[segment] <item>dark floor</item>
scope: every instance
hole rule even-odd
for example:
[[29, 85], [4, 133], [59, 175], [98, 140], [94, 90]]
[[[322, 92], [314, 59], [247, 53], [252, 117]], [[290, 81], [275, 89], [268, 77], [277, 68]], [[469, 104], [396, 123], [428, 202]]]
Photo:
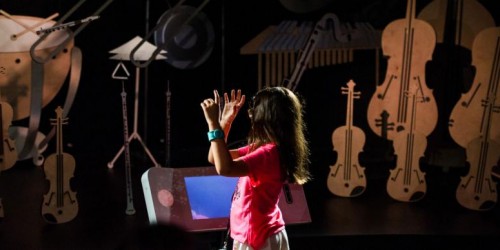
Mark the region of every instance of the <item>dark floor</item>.
[[[366, 176], [370, 176], [366, 190], [361, 196], [354, 198], [345, 198], [337, 197], [330, 193], [326, 187], [326, 175], [317, 175], [314, 181], [305, 185], [304, 189], [312, 219], [312, 223], [289, 225], [287, 229], [292, 249], [485, 249], [500, 249], [493, 246], [500, 246], [500, 208], [496, 207], [489, 211], [483, 212], [469, 210], [462, 207], [455, 201], [454, 190], [459, 178], [454, 169], [445, 170], [436, 168], [427, 168], [428, 191], [424, 199], [415, 203], [406, 203], [393, 200], [387, 195], [385, 188], [385, 172], [382, 166], [367, 166]], [[41, 216], [41, 203], [48, 186], [42, 168], [34, 166], [30, 160], [18, 162], [14, 167], [0, 174], [0, 190], [4, 211], [4, 217], [0, 224], [0, 249], [115, 249], [122, 245], [137, 244], [134, 240], [145, 234], [148, 241], [153, 241], [157, 234], [146, 231], [149, 225], [140, 179], [141, 175], [152, 166], [145, 157], [132, 157], [133, 166], [132, 173], [135, 215], [126, 215], [126, 195], [125, 172], [121, 157], [111, 170], [107, 165], [114, 155], [105, 157], [74, 155], [76, 162], [73, 186], [79, 205], [78, 215], [70, 222], [59, 224], [47, 224]], [[171, 241], [172, 246], [166, 249], [185, 249], [188, 247], [173, 248], [185, 240], [196, 249], [216, 249], [224, 232], [188, 233], [187, 238], [175, 231], [163, 232], [159, 237]], [[316, 165], [315, 169], [323, 169], [317, 173], [327, 173], [329, 167]]]

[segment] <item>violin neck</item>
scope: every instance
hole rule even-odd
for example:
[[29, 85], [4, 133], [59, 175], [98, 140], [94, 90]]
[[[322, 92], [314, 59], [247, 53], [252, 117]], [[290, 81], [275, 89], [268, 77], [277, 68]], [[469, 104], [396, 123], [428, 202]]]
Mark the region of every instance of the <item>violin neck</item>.
[[342, 93], [347, 95], [347, 100], [346, 121], [346, 126], [350, 129], [353, 125], [353, 107], [354, 99], [359, 99], [360, 95], [360, 92], [355, 92], [354, 89], [355, 85], [356, 85], [353, 80], [351, 80], [347, 83], [347, 87], [341, 87]]
[[51, 119], [53, 125], [56, 126], [56, 154], [60, 155], [63, 154], [63, 135], [62, 131], [63, 129], [63, 125], [66, 125], [67, 123], [68, 118], [64, 118], [63, 115], [63, 110], [59, 105], [56, 109], [56, 113], [57, 115], [55, 119]]
[[58, 155], [61, 155], [63, 153], [62, 148], [62, 139], [63, 141], [62, 134], [62, 122], [58, 117], [58, 122], [56, 126], [57, 133], [56, 139], [57, 137], [56, 147], [56, 151]]
[[411, 21], [411, 20], [415, 19], [416, 15], [416, 0], [408, 0], [407, 4], [406, 17], [407, 18]]
[[348, 98], [347, 99], [347, 106], [346, 115], [346, 119], [345, 123], [348, 128], [351, 128], [353, 124], [352, 119], [352, 113], [353, 115], [352, 108], [352, 103], [353, 105], [352, 96], [352, 92], [350, 89], [347, 94], [346, 92]]

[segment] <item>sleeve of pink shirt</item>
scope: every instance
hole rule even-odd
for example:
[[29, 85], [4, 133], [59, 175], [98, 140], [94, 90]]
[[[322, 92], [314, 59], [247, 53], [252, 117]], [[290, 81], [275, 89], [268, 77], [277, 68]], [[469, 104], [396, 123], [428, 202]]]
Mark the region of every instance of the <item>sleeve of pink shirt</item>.
[[256, 187], [263, 182], [279, 179], [280, 172], [279, 171], [279, 156], [276, 150], [276, 146], [273, 144], [267, 144], [260, 147], [256, 150], [252, 152], [248, 153], [249, 149], [248, 146], [240, 148], [238, 152], [241, 156], [241, 158], [249, 167], [249, 175], [251, 182], [252, 186]]

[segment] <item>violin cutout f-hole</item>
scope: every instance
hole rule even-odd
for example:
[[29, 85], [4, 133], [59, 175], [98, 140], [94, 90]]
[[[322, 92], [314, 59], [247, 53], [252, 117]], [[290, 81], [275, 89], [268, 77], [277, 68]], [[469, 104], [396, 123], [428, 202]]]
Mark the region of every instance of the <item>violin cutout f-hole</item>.
[[382, 100], [386, 98], [385, 97], [389, 88], [391, 85], [392, 81], [397, 79], [397, 76], [393, 75], [391, 75], [389, 80], [387, 84], [387, 86], [384, 91], [383, 94], [377, 94], [377, 98]]
[[7, 139], [4, 139], [5, 145], [6, 143], [7, 148], [9, 151], [13, 151], [16, 150], [16, 149], [14, 145], [13, 144], [12, 146], [13, 142]]
[[479, 82], [474, 90], [471, 95], [470, 99], [466, 101], [461, 102], [461, 105], [466, 108], [469, 107], [470, 104], [473, 100], [481, 86], [481, 83]]
[[[394, 181], [398, 178], [399, 174], [402, 170], [403, 169], [397, 169], [394, 175], [389, 178], [391, 179], [389, 180]], [[407, 192], [406, 190], [405, 192]]]

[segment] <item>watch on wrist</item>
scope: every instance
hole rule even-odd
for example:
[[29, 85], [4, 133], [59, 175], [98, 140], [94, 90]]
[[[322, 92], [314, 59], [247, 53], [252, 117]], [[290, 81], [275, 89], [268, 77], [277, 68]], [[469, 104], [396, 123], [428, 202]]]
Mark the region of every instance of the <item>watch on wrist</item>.
[[224, 135], [225, 136], [223, 131], [219, 129], [214, 129], [216, 130], [212, 130], [207, 133], [208, 139], [210, 141], [212, 141], [216, 139], [224, 139]]

